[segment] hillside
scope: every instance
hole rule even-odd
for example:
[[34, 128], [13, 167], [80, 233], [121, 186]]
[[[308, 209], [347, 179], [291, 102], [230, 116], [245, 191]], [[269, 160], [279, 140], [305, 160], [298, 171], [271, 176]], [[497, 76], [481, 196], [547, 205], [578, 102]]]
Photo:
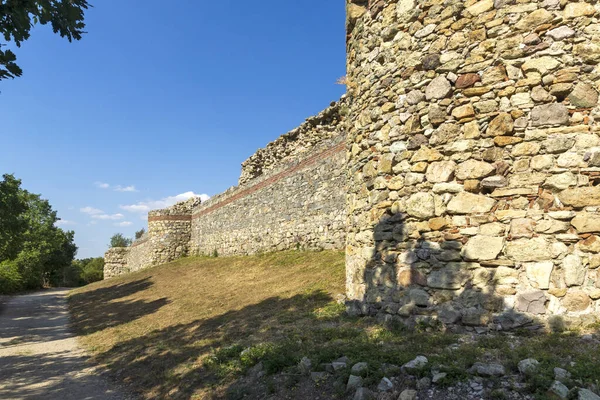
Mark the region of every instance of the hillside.
[[[360, 385], [375, 391], [388, 376], [393, 387], [388, 394], [395, 400], [401, 390], [418, 389], [420, 398], [438, 399], [489, 398], [523, 399], [546, 398], [548, 388], [553, 384], [556, 366], [569, 370], [571, 377], [563, 381], [570, 387], [585, 386], [592, 387], [600, 373], [600, 356], [597, 337], [573, 332], [543, 335], [520, 332], [509, 335], [458, 335], [445, 332], [442, 326], [422, 325], [411, 332], [400, 326], [383, 326], [370, 318], [353, 319], [347, 316], [335, 297], [344, 291], [344, 255], [339, 252], [304, 252], [293, 251], [248, 257], [187, 258], [147, 270], [93, 284], [70, 293], [70, 308], [74, 326], [83, 344], [117, 381], [148, 399], [242, 399], [346, 399], [371, 397], [355, 397], [356, 388], [346, 388], [351, 374], [360, 375]], [[477, 362], [484, 366], [497, 365], [505, 372], [484, 381], [481, 371], [470, 369]], [[519, 361], [532, 357], [540, 362], [535, 374], [519, 374]], [[424, 354], [430, 362], [408, 374], [398, 367]], [[349, 368], [358, 362], [368, 363], [360, 373]], [[304, 356], [311, 360], [311, 368], [298, 368]]]

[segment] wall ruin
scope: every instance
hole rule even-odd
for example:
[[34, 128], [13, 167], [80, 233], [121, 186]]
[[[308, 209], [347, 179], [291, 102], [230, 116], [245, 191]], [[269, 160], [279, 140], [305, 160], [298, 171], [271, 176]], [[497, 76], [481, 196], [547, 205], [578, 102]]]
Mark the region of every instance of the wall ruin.
[[530, 325], [533, 320], [559, 315], [573, 325], [597, 321], [600, 309], [600, 136], [598, 96], [600, 81], [600, 5], [596, 1], [534, 0], [347, 0], [347, 94], [341, 101], [254, 154], [243, 165], [238, 187], [232, 188], [185, 213], [167, 211], [151, 214], [149, 239], [127, 252], [124, 268], [122, 253], [107, 254], [108, 274], [169, 261], [185, 254], [244, 254], [293, 248], [341, 248], [346, 243], [346, 281], [349, 312], [404, 323], [441, 323], [458, 330], [510, 329]]
[[348, 2], [348, 86], [351, 103], [348, 143], [348, 184], [347, 295], [355, 300], [350, 311], [408, 323], [437, 321], [476, 330], [513, 328], [526, 325], [534, 318], [557, 314], [572, 322], [593, 322], [600, 311], [600, 136], [597, 89], [600, 82], [599, 6], [596, 1], [580, 2], [552, 0], [538, 1], [486, 0], [461, 2], [444, 0], [384, 0]]

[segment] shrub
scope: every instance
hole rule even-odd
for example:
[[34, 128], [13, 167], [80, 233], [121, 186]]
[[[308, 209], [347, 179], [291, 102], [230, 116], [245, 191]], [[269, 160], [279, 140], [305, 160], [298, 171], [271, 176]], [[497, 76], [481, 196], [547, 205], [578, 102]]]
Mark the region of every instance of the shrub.
[[87, 284], [102, 280], [104, 279], [103, 274], [104, 263], [104, 259], [99, 257], [93, 259], [83, 267], [82, 274], [82, 278], [86, 285]]
[[135, 240], [137, 240], [143, 237], [146, 232], [146, 231], [143, 227], [142, 229], [136, 232], [135, 235]]
[[16, 292], [22, 289], [22, 278], [18, 270], [18, 266], [16, 262], [12, 261], [6, 261], [1, 263], [0, 264], [0, 294], [8, 294]]
[[111, 237], [109, 247], [113, 248], [118, 247], [128, 247], [131, 245], [132, 241], [131, 239], [126, 237], [122, 234], [120, 233], [116, 233]]

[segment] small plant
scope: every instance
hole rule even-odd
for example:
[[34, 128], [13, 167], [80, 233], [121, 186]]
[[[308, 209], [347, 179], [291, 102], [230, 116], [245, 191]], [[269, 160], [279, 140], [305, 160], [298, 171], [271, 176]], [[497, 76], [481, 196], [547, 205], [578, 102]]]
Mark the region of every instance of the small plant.
[[212, 253], [212, 257], [217, 258], [219, 255], [217, 249], [214, 249]]
[[135, 235], [135, 239], [137, 240], [143, 237], [146, 232], [145, 228], [142, 228], [142, 229], [136, 232]]

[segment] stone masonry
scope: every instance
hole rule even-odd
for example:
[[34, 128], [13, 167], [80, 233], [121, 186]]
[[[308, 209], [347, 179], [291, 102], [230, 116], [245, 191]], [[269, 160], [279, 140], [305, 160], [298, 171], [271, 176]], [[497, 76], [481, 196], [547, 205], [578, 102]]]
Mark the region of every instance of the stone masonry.
[[347, 248], [347, 295], [354, 300], [349, 311], [407, 323], [437, 321], [466, 329], [509, 329], [527, 324], [532, 318], [557, 314], [572, 322], [593, 322], [600, 310], [600, 150], [598, 92], [600, 81], [600, 6], [596, 1], [448, 0], [348, 1], [348, 93], [350, 100], [348, 147]]
[[597, 1], [537, 0], [347, 0], [347, 94], [338, 102], [262, 149], [243, 163], [239, 185], [201, 204], [193, 203], [149, 214], [149, 233], [130, 249], [112, 249], [106, 254], [107, 277], [170, 261], [187, 254], [245, 254], [294, 248], [345, 248], [348, 312], [407, 324], [440, 323], [457, 330], [513, 329], [558, 315], [572, 325], [597, 322], [600, 310], [600, 123], [599, 93], [600, 85], [600, 5]]

